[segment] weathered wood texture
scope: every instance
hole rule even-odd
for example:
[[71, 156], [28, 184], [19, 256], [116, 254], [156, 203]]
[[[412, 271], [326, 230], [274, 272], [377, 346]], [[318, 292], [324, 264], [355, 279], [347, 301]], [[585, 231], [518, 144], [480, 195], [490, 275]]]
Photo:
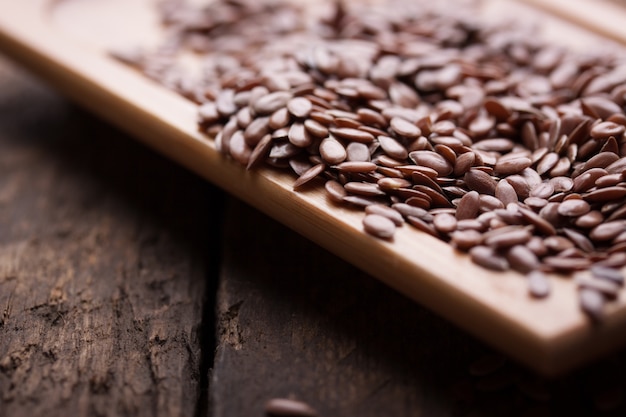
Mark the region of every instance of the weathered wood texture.
[[136, 416], [190, 416], [195, 414], [200, 394], [201, 326], [207, 271], [212, 267], [205, 262], [212, 238], [212, 199], [222, 195], [204, 182], [65, 101], [6, 62], [0, 60], [0, 416]]
[[365, 274], [241, 203], [232, 200], [226, 210], [224, 251], [218, 299], [218, 344], [211, 382], [211, 403], [214, 417], [262, 416], [265, 402], [272, 398], [292, 398], [306, 402], [318, 410], [320, 416], [426, 416], [535, 416], [596, 415], [625, 416], [624, 395], [626, 384], [626, 351], [560, 380], [547, 381], [516, 364], [497, 355], [486, 346]]

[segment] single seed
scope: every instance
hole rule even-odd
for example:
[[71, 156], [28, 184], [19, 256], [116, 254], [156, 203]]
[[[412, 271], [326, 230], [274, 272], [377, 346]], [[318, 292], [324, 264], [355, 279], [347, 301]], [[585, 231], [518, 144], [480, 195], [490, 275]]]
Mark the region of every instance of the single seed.
[[558, 209], [558, 213], [563, 216], [570, 217], [578, 217], [583, 215], [587, 213], [591, 210], [590, 206], [587, 202], [583, 200], [572, 199], [570, 200], [566, 200], [559, 204]]
[[404, 224], [404, 220], [401, 214], [396, 210], [391, 207], [381, 204], [375, 204], [368, 206], [365, 210], [366, 214], [375, 214], [383, 216], [388, 218], [394, 223], [396, 227], [400, 227]]
[[457, 223], [457, 219], [453, 215], [445, 213], [434, 215], [433, 223], [434, 227], [441, 233], [449, 233], [453, 232], [456, 228]]
[[466, 184], [470, 189], [482, 194], [494, 195], [497, 184], [496, 180], [489, 175], [485, 172], [477, 169], [470, 169], [464, 176], [464, 180]]
[[533, 297], [538, 298], [545, 298], [550, 294], [551, 290], [550, 282], [543, 272], [536, 270], [528, 273], [527, 277], [528, 287], [529, 294]]
[[364, 230], [368, 233], [376, 237], [384, 239], [389, 239], [393, 238], [395, 232], [396, 226], [392, 220], [385, 216], [377, 214], [369, 214], [364, 217], [363, 222]]
[[348, 195], [342, 184], [334, 180], [330, 180], [325, 182], [325, 188], [329, 197], [333, 202], [337, 203], [341, 203], [344, 197]]
[[480, 194], [475, 191], [470, 191], [461, 198], [457, 206], [456, 215], [457, 220], [474, 219], [478, 214], [479, 209], [480, 205]]
[[344, 161], [347, 157], [347, 153], [345, 149], [342, 144], [332, 137], [328, 137], [321, 141], [319, 148], [320, 155], [325, 162], [331, 165], [335, 165], [340, 163]]
[[293, 188], [297, 189], [310, 182], [311, 181], [323, 172], [325, 168], [325, 164], [317, 164], [309, 169], [298, 178], [294, 183]]
[[539, 267], [539, 261], [534, 252], [524, 245], [515, 245], [510, 247], [506, 253], [506, 257], [512, 268], [520, 272], [525, 273], [535, 270]]
[[507, 260], [503, 257], [497, 254], [494, 249], [486, 246], [476, 246], [469, 250], [469, 253], [473, 262], [488, 269], [499, 271], [504, 271], [509, 268], [509, 264]]
[[579, 290], [579, 300], [580, 306], [583, 312], [587, 314], [590, 318], [596, 321], [601, 321], [604, 317], [604, 312], [605, 298], [602, 293], [594, 289], [587, 288], [583, 288]]
[[307, 99], [303, 97], [295, 97], [290, 99], [287, 103], [287, 108], [289, 112], [295, 117], [301, 119], [308, 117], [312, 110], [312, 103]]
[[348, 144], [346, 149], [347, 155], [347, 160], [355, 162], [370, 162], [371, 158], [370, 151], [367, 145], [363, 143], [357, 142], [352, 142]]
[[311, 406], [303, 402], [284, 398], [275, 398], [268, 401], [265, 406], [266, 415], [280, 417], [316, 417], [318, 414]]

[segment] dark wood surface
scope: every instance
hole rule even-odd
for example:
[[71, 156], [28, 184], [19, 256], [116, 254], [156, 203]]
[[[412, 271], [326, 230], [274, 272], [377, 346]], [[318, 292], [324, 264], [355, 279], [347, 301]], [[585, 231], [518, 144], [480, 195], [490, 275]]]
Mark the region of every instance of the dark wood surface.
[[148, 150], [76, 107], [3, 61], [0, 77], [0, 416], [98, 415], [193, 416], [201, 396], [202, 316], [212, 257], [208, 255], [220, 222], [212, 222], [211, 213], [220, 213], [221, 194], [203, 181]]
[[497, 354], [465, 333], [258, 212], [233, 199], [78, 108], [5, 61], [0, 61], [0, 416], [264, 416], [264, 404], [271, 398], [291, 398], [307, 402], [323, 416], [625, 416], [626, 352], [621, 352], [559, 380], [546, 381]]

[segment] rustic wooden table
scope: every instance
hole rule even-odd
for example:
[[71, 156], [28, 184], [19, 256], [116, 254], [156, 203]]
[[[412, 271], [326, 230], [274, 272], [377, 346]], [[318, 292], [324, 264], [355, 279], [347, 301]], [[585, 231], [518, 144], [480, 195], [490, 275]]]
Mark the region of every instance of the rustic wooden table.
[[303, 400], [318, 410], [320, 416], [541, 416], [586, 415], [623, 416], [625, 412], [626, 351], [558, 380], [546, 381], [489, 350], [486, 346], [344, 262], [156, 154], [72, 104], [7, 61], [0, 59], [0, 416], [263, 416], [265, 402], [276, 397]]

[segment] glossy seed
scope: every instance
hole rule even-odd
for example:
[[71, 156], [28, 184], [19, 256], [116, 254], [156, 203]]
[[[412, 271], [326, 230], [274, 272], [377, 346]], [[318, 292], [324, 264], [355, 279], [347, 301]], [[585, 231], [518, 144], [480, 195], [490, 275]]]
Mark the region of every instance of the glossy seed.
[[275, 398], [268, 401], [265, 405], [265, 413], [270, 416], [281, 417], [316, 417], [318, 414], [311, 406], [303, 402], [284, 398]]
[[340, 163], [347, 159], [347, 153], [345, 149], [342, 144], [335, 139], [331, 137], [326, 137], [320, 144], [319, 149], [320, 155], [326, 163], [331, 165], [335, 165]]
[[303, 97], [296, 97], [292, 98], [286, 103], [289, 113], [295, 117], [301, 119], [308, 117], [312, 110], [312, 103], [307, 99]]
[[364, 217], [363, 222], [363, 226], [365, 231], [370, 234], [376, 237], [384, 239], [391, 239], [394, 235], [396, 228], [396, 226], [393, 221], [389, 218], [385, 216], [377, 214], [369, 214]]
[[551, 287], [550, 282], [544, 273], [540, 271], [536, 270], [535, 271], [529, 272], [527, 276], [528, 284], [528, 289], [529, 293], [532, 297], [539, 298], [544, 298], [548, 296], [551, 291]]

